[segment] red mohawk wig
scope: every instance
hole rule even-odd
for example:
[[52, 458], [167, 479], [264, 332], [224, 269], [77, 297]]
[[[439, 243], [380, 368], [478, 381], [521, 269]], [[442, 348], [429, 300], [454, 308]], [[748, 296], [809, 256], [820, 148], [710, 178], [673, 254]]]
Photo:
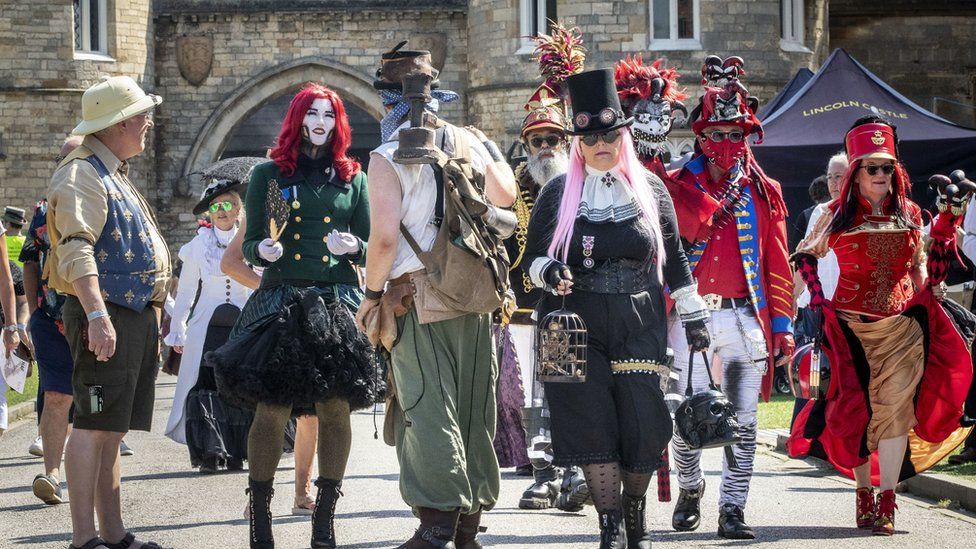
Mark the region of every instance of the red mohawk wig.
[[649, 65], [644, 65], [641, 54], [632, 57], [629, 55], [623, 60], [617, 62], [615, 66], [615, 84], [622, 104], [631, 105], [641, 100], [651, 100], [655, 92], [654, 79], [660, 79], [660, 100], [671, 103], [683, 100], [689, 97], [677, 86], [678, 71], [674, 68], [661, 69], [663, 59], [658, 59]]
[[349, 182], [361, 169], [360, 163], [346, 155], [351, 142], [351, 129], [342, 100], [336, 92], [320, 84], [309, 82], [295, 95], [290, 104], [274, 146], [268, 155], [286, 177], [295, 173], [302, 136], [301, 127], [306, 113], [316, 99], [326, 99], [330, 101], [335, 114], [335, 128], [328, 144], [339, 176], [344, 181]]

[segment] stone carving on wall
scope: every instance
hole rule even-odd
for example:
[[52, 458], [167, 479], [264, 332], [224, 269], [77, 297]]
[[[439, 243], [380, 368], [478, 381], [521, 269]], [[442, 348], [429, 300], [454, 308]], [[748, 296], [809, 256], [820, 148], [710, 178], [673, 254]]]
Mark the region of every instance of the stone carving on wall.
[[205, 80], [211, 71], [214, 49], [212, 36], [208, 35], [184, 36], [176, 38], [176, 52], [177, 62], [180, 73], [187, 82], [194, 86], [200, 86]]
[[445, 33], [422, 33], [409, 36], [409, 49], [420, 50], [427, 50], [431, 52], [432, 62], [433, 67], [439, 71], [442, 71], [447, 58], [447, 39]]

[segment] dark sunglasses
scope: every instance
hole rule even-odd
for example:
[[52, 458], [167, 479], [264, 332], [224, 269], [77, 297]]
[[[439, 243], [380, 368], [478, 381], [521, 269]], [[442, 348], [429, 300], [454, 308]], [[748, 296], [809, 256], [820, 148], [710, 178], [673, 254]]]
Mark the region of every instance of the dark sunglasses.
[[895, 170], [895, 164], [883, 164], [885, 165], [859, 166], [867, 172], [869, 176], [874, 176], [878, 173], [879, 169], [884, 175], [889, 176], [893, 174]]
[[231, 201], [223, 201], [221, 202], [214, 202], [209, 205], [209, 209], [211, 213], [216, 213], [219, 209], [223, 209], [223, 211], [228, 212], [233, 209], [234, 205]]
[[595, 146], [600, 139], [602, 139], [604, 143], [611, 144], [615, 142], [620, 136], [620, 132], [617, 129], [609, 132], [601, 133], [588, 134], [581, 137], [581, 141], [588, 146]]
[[733, 143], [737, 143], [742, 141], [744, 134], [742, 131], [734, 130], [727, 132], [713, 131], [706, 135], [712, 141], [718, 143], [726, 139]]
[[554, 135], [550, 135], [543, 138], [538, 136], [532, 138], [529, 142], [533, 148], [537, 149], [541, 147], [544, 142], [551, 148], [555, 148], [561, 142], [561, 138]]

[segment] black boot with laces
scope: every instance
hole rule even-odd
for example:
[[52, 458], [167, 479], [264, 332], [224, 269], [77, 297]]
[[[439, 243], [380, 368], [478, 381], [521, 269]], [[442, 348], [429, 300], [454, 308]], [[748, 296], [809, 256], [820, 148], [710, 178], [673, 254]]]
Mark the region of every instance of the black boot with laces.
[[338, 498], [344, 494], [340, 491], [341, 480], [327, 479], [321, 476], [315, 481], [315, 485], [318, 489], [315, 505], [312, 517], [312, 535], [311, 548], [316, 549], [335, 549], [337, 545], [335, 536], [334, 525], [335, 510]]
[[625, 533], [621, 511], [617, 510], [611, 511], [599, 514], [599, 519], [601, 534], [599, 549], [627, 549], [627, 538]]
[[270, 508], [270, 504], [274, 494], [273, 479], [259, 482], [249, 478], [249, 487], [247, 491], [249, 498], [250, 513], [249, 520], [249, 541], [250, 549], [275, 549], [274, 540], [272, 530], [272, 516]]
[[622, 502], [627, 539], [628, 549], [651, 549], [651, 541], [650, 534], [646, 531], [645, 514], [646, 497], [633, 498], [624, 493], [622, 496]]

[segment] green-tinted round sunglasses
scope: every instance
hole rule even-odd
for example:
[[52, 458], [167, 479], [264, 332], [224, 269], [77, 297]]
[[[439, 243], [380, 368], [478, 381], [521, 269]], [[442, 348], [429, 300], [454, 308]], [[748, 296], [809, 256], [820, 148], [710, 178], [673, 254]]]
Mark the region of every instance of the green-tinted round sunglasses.
[[211, 213], [215, 213], [219, 211], [217, 210], [223, 209], [223, 211], [228, 212], [233, 209], [234, 205], [231, 201], [222, 201], [220, 202], [214, 202], [209, 205], [209, 209]]

